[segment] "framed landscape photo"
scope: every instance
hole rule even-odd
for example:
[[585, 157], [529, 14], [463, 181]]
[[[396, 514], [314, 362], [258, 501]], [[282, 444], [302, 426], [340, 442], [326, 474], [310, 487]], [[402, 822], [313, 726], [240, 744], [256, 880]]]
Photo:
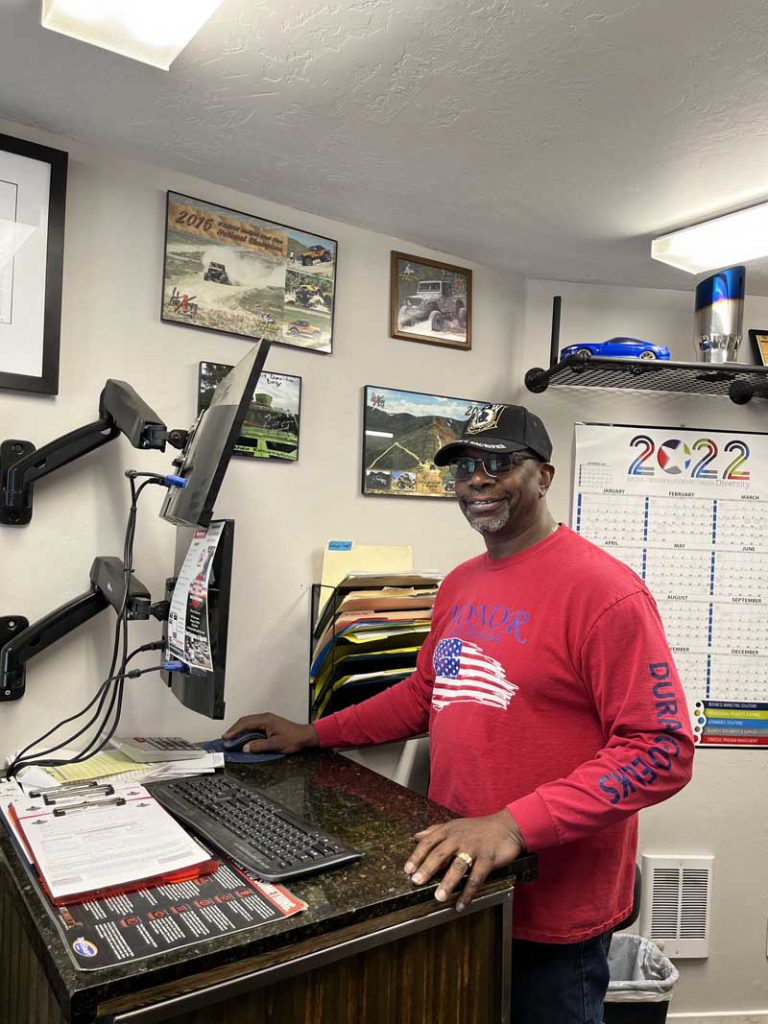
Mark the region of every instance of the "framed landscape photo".
[[394, 251], [391, 255], [390, 313], [390, 333], [391, 337], [466, 350], [471, 349], [472, 293], [472, 270]]
[[264, 339], [329, 355], [332, 351], [337, 245], [336, 241], [170, 191], [167, 195], [164, 273], [161, 319], [253, 339]]
[[768, 366], [768, 330], [749, 329], [749, 335], [756, 364], [760, 366]]
[[458, 398], [370, 386], [365, 386], [364, 392], [362, 479], [361, 488], [364, 495], [410, 498], [453, 498], [455, 492], [453, 479], [448, 468], [434, 466], [434, 454], [444, 445], [459, 438], [465, 424], [475, 409], [486, 407], [490, 403]]
[[[300, 425], [301, 378], [293, 375], [263, 371], [260, 375], [243, 427], [242, 433], [234, 445], [233, 456], [294, 462], [298, 460]], [[216, 387], [232, 368], [232, 365], [201, 361], [199, 365], [198, 384], [198, 414], [209, 405]]]
[[0, 388], [43, 394], [58, 394], [64, 227], [68, 153], [0, 134]]

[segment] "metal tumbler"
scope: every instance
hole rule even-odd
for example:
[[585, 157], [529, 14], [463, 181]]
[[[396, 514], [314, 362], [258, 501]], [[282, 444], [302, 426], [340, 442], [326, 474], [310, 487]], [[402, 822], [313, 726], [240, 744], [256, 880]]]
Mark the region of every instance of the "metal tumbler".
[[705, 362], [714, 363], [736, 362], [742, 335], [743, 311], [745, 287], [745, 266], [736, 266], [718, 272], [697, 285], [695, 296], [695, 332], [694, 345], [698, 358]]

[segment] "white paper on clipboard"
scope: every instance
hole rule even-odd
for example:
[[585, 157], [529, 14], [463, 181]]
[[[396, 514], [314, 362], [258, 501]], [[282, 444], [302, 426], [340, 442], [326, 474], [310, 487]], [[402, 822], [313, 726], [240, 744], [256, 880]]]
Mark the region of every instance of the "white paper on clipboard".
[[111, 888], [193, 867], [208, 862], [210, 855], [141, 785], [117, 788], [111, 797], [60, 796], [57, 803], [48, 803], [46, 795], [36, 798], [26, 796], [12, 804], [27, 846], [52, 898], [56, 899]]

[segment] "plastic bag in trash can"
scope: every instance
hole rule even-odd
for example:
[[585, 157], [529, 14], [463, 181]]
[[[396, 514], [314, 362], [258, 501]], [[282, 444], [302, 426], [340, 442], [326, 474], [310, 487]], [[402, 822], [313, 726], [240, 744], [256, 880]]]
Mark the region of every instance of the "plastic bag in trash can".
[[605, 1002], [661, 1002], [671, 999], [673, 989], [680, 975], [674, 965], [650, 939], [634, 935], [618, 934], [612, 938], [608, 956], [610, 980]]

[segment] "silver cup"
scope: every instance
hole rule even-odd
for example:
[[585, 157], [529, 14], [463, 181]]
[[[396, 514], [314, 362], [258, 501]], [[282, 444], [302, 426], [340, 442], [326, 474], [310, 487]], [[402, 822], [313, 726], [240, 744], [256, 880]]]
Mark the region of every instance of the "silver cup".
[[742, 334], [745, 281], [745, 267], [737, 266], [719, 272], [703, 281], [696, 287], [694, 346], [699, 360], [710, 363], [736, 362]]

